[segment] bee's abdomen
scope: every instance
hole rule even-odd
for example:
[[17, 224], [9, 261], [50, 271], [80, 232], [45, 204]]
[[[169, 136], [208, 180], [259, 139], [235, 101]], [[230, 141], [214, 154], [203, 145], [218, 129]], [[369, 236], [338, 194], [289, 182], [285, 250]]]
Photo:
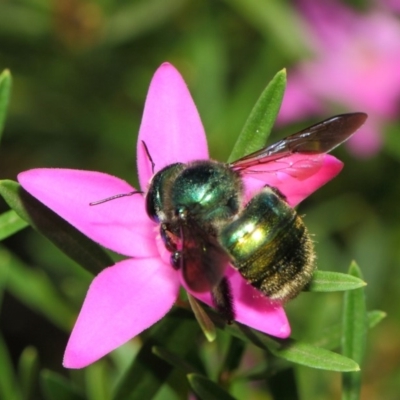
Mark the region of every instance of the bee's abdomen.
[[259, 290], [272, 299], [285, 301], [296, 296], [304, 286], [311, 278], [314, 267], [314, 261], [315, 257], [311, 240], [303, 222], [297, 214], [276, 191], [268, 187], [254, 197], [240, 214], [239, 218], [225, 226], [220, 232], [219, 239], [223, 247], [231, 257], [232, 263], [244, 277], [248, 281]]

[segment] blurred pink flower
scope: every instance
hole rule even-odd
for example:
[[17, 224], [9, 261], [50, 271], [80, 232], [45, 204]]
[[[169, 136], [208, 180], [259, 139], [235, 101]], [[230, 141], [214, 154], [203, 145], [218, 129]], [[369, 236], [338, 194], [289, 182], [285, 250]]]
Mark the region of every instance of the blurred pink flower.
[[296, 119], [325, 111], [330, 104], [337, 103], [343, 108], [369, 113], [369, 120], [348, 142], [352, 151], [359, 156], [371, 156], [380, 149], [382, 138], [380, 132], [383, 121], [395, 117], [399, 110], [400, 88], [400, 21], [390, 13], [376, 9], [364, 14], [358, 13], [337, 1], [331, 0], [316, 2], [309, 0], [299, 0], [300, 8], [309, 29], [307, 40], [313, 53], [313, 58], [300, 62], [289, 75], [288, 85], [279, 118], [279, 122], [289, 122]]
[[384, 7], [389, 10], [392, 11], [396, 12], [400, 12], [400, 1], [398, 0], [375, 0], [376, 5], [379, 7]]
[[[169, 255], [160, 237], [159, 228], [146, 214], [144, 196], [139, 193], [93, 206], [88, 204], [121, 193], [128, 193], [136, 190], [127, 183], [115, 177], [98, 172], [62, 169], [33, 169], [20, 174], [18, 178], [23, 188], [86, 235], [105, 247], [129, 257], [102, 271], [92, 282], [66, 348], [63, 366], [70, 368], [81, 368], [97, 360], [155, 323], [169, 311], [177, 298], [181, 279], [180, 273], [169, 265]], [[172, 163], [208, 158], [206, 138], [197, 110], [182, 78], [174, 67], [165, 62], [157, 71], [152, 80], [147, 97], [137, 145], [139, 181], [144, 193], [153, 175], [152, 166], [141, 143], [145, 142], [155, 163], [155, 172]], [[290, 334], [290, 328], [284, 309], [264, 296], [245, 281], [237, 271], [228, 266], [226, 273], [232, 288], [236, 320], [263, 332], [283, 338]], [[342, 163], [332, 156], [325, 155], [320, 169], [301, 182], [282, 172], [262, 181], [245, 178], [246, 187], [256, 190], [270, 181], [286, 195], [291, 205], [295, 205], [319, 187], [334, 177], [342, 169]], [[212, 302], [210, 294], [192, 294], [211, 306]]]

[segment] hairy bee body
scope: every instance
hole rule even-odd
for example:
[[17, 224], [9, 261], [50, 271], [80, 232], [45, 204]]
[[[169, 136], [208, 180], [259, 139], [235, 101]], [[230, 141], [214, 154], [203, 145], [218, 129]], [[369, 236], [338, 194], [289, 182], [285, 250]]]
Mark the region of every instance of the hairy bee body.
[[[275, 143], [245, 156], [229, 164], [208, 160], [171, 164], [158, 171], [152, 178], [146, 197], [146, 210], [150, 218], [160, 224], [160, 234], [166, 248], [171, 253], [170, 264], [181, 271], [184, 282], [191, 291], [199, 293], [210, 291], [217, 309], [231, 322], [235, 317], [229, 283], [224, 276], [226, 267], [230, 263], [255, 288], [273, 300], [283, 302], [296, 296], [310, 280], [315, 267], [315, 255], [312, 242], [303, 222], [278, 188], [266, 185], [246, 204], [244, 193], [243, 179], [246, 175], [257, 177], [270, 176], [265, 180], [281, 183], [281, 179], [274, 179], [283, 173], [295, 180], [295, 187], [301, 191], [301, 183], [316, 174], [323, 167], [326, 154], [348, 139], [366, 121], [367, 115], [363, 113], [349, 113], [335, 116], [302, 130]], [[149, 160], [154, 165], [149, 148], [144, 144]]]
[[272, 299], [285, 301], [296, 296], [300, 291], [310, 280], [315, 266], [315, 256], [312, 242], [303, 221], [287, 203], [282, 195], [273, 188], [266, 187], [250, 201], [236, 220], [226, 225], [219, 233], [219, 240], [222, 246], [230, 256], [233, 264], [250, 284]]
[[270, 298], [283, 301], [295, 296], [310, 279], [314, 265], [314, 254], [312, 244], [306, 229], [300, 217], [286, 202], [284, 197], [275, 189], [266, 187], [246, 205], [244, 204], [243, 185], [239, 174], [225, 164], [213, 161], [199, 161], [186, 164], [174, 164], [163, 169], [154, 176], [146, 197], [147, 211], [150, 217], [160, 223], [161, 235], [167, 248], [172, 252], [171, 263], [174, 267], [182, 269], [183, 276], [190, 289], [196, 292], [211, 291], [221, 282], [226, 265], [229, 261], [243, 276], [247, 281]]
[[[229, 281], [224, 275], [228, 263], [238, 270], [247, 282], [271, 299], [282, 302], [295, 297], [310, 280], [315, 266], [315, 256], [312, 241], [302, 220], [288, 203], [285, 197], [277, 187], [266, 185], [245, 204], [243, 177], [252, 175], [261, 182], [276, 182], [276, 186], [292, 193], [299, 192], [298, 200], [308, 191], [319, 186], [334, 175], [331, 162], [325, 163], [325, 155], [345, 141], [365, 122], [367, 114], [358, 112], [335, 116], [302, 130], [275, 143], [245, 156], [229, 164], [208, 160], [171, 164], [157, 171], [152, 178], [146, 196], [146, 210], [149, 217], [159, 225], [160, 234], [166, 249], [171, 253], [170, 262], [172, 267], [181, 271], [183, 279], [189, 289], [197, 293], [210, 292], [216, 307], [229, 323], [235, 316]], [[118, 194], [90, 204], [95, 205], [141, 192], [134, 192]], [[142, 142], [149, 161], [154, 171], [156, 165], [146, 144]], [[285, 186], [285, 180], [290, 182], [291, 187]], [[336, 163], [336, 173], [341, 169]], [[323, 169], [322, 176], [317, 174]]]

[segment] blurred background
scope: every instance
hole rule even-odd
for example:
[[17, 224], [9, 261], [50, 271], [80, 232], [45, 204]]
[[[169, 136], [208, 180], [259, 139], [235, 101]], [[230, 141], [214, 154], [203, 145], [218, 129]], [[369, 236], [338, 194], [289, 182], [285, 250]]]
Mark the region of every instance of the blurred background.
[[[334, 152], [346, 165], [338, 177], [301, 204], [299, 211], [315, 238], [319, 269], [346, 272], [352, 259], [357, 261], [368, 284], [366, 291], [368, 308], [387, 311], [388, 317], [370, 332], [363, 374], [363, 399], [397, 399], [400, 391], [400, 186], [399, 171], [400, 149], [400, 2], [395, 0], [378, 1], [355, 0], [351, 1], [213, 0], [0, 0], [0, 71], [8, 67], [13, 75], [13, 88], [9, 112], [0, 148], [0, 179], [16, 179], [17, 172], [36, 167], [60, 167], [96, 170], [120, 176], [136, 186], [135, 145], [148, 84], [157, 67], [166, 60], [174, 64], [186, 80], [206, 128], [212, 158], [225, 161], [251, 109], [263, 89], [278, 70], [288, 68], [288, 88], [271, 141], [338, 113], [360, 111], [370, 114], [368, 122], [351, 141]], [[6, 348], [16, 369], [22, 353], [37, 350], [41, 367], [67, 375], [61, 366], [63, 351], [74, 319], [92, 277], [65, 256], [49, 242], [28, 227], [0, 244], [1, 358]], [[287, 306], [295, 337], [304, 339], [316, 336], [329, 324], [340, 322], [342, 294], [304, 293]], [[340, 393], [340, 375], [296, 366], [302, 399], [332, 399]], [[268, 395], [260, 390], [257, 398], [268, 399]], [[0, 213], [9, 209], [1, 199]]]

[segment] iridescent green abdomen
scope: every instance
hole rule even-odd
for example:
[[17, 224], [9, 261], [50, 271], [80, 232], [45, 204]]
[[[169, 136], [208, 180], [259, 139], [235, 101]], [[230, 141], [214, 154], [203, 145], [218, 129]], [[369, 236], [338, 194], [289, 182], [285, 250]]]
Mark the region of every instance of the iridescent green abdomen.
[[147, 212], [152, 219], [160, 224], [160, 234], [166, 247], [171, 253], [171, 265], [180, 270], [187, 285], [194, 292], [212, 291], [216, 305], [231, 319], [233, 312], [230, 305], [228, 289], [220, 289], [227, 285], [223, 278], [226, 265], [230, 262], [250, 284], [272, 299], [285, 301], [297, 295], [304, 286], [311, 278], [314, 267], [314, 255], [312, 243], [301, 219], [289, 205], [277, 189], [266, 187], [243, 207], [243, 189], [241, 179], [228, 165], [207, 160], [183, 164], [177, 163], [164, 168], [154, 176], [146, 197]]
[[230, 256], [233, 264], [245, 278], [255, 287], [271, 298], [285, 301], [295, 296], [310, 279], [314, 268], [314, 256], [313, 247], [307, 231], [301, 219], [276, 190], [266, 187], [249, 202], [236, 220], [226, 225], [219, 233], [219, 240], [222, 246]]

